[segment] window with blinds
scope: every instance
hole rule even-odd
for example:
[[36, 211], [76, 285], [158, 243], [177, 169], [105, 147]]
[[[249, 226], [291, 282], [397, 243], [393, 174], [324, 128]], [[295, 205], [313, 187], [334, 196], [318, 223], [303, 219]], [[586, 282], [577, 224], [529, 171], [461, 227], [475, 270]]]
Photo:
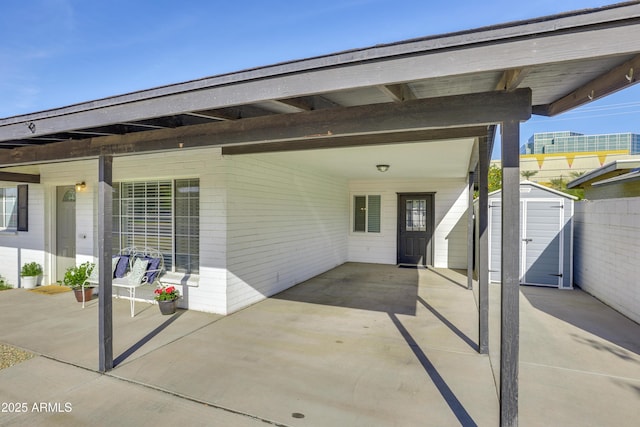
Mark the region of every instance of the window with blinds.
[[200, 188], [198, 179], [174, 180], [113, 183], [114, 192], [113, 196], [114, 216], [113, 227], [114, 253], [125, 247], [147, 247], [159, 250], [163, 254], [167, 271], [199, 274], [199, 198]]
[[0, 188], [0, 230], [15, 230], [17, 226], [17, 188]]
[[354, 208], [353, 215], [353, 231], [358, 232], [379, 233], [381, 229], [381, 195], [358, 195], [354, 196], [353, 207]]

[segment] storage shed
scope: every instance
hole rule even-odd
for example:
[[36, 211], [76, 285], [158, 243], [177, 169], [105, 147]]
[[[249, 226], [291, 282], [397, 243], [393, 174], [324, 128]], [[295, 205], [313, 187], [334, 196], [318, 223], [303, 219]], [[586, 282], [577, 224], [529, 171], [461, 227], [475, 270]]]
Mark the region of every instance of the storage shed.
[[[575, 197], [528, 181], [522, 181], [520, 185], [520, 234], [521, 238], [520, 277], [520, 284], [545, 286], [571, 289], [573, 285], [572, 259], [573, 255], [573, 217]], [[499, 282], [501, 277], [501, 190], [489, 194], [489, 274], [491, 282]]]

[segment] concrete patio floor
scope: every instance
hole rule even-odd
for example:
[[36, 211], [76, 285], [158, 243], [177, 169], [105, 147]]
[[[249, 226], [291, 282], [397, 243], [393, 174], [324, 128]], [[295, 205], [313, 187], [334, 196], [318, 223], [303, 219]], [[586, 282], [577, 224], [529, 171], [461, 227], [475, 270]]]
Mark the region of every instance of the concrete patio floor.
[[[298, 426], [498, 426], [499, 407], [496, 383], [499, 367], [499, 285], [490, 285], [491, 357], [477, 354], [477, 308], [474, 292], [466, 290], [466, 276], [451, 270], [404, 269], [393, 266], [348, 263], [241, 311], [225, 317], [189, 311], [163, 317], [153, 304], [136, 303], [136, 317], [130, 318], [127, 300], [114, 300], [114, 370], [105, 375], [96, 372], [98, 365], [97, 299], [82, 309], [71, 294], [43, 295], [19, 289], [0, 292], [0, 341], [41, 355], [0, 372], [0, 402], [27, 402], [27, 413], [0, 412], [0, 425], [164, 425], [168, 424], [238, 426], [271, 425]], [[522, 287], [521, 291], [520, 426], [637, 425], [640, 398], [640, 327], [581, 291]], [[37, 412], [33, 404], [58, 403], [62, 411]], [[71, 404], [71, 411], [64, 412], [65, 403]]]

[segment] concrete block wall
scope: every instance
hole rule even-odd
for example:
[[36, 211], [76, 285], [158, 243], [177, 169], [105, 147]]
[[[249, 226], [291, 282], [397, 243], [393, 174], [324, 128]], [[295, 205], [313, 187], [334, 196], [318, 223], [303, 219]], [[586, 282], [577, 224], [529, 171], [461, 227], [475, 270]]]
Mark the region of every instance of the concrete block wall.
[[640, 198], [623, 198], [602, 200], [576, 202], [574, 220], [574, 283], [584, 290], [633, 320], [640, 323], [640, 256], [638, 250], [640, 239]]

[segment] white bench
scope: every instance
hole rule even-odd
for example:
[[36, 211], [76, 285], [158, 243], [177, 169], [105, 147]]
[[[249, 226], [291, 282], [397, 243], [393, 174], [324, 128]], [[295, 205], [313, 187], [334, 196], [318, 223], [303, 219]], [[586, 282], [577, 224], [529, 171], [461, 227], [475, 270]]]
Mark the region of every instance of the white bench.
[[[135, 293], [137, 288], [144, 285], [161, 284], [159, 277], [165, 270], [164, 260], [162, 254], [157, 250], [145, 247], [143, 248], [129, 247], [121, 250], [119, 254], [113, 257], [112, 266], [112, 285], [117, 291], [115, 295], [118, 299], [120, 297], [119, 290], [123, 288], [128, 290], [128, 298], [130, 299], [131, 317], [135, 316]], [[99, 285], [99, 280], [98, 269], [94, 268], [86, 282], [95, 285]]]

